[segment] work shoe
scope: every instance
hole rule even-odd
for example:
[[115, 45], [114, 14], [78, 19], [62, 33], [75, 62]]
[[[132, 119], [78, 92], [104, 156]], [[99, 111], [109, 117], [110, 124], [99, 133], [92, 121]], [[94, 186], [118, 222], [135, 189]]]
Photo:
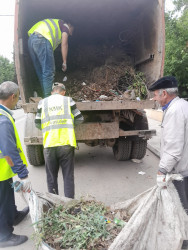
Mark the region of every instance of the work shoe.
[[15, 246], [19, 245], [27, 241], [28, 239], [28, 237], [23, 235], [18, 235], [12, 234], [8, 240], [1, 242], [0, 243], [0, 248], [3, 248]]
[[24, 208], [22, 211], [18, 211], [17, 216], [15, 218], [13, 225], [15, 226], [19, 224], [26, 216], [29, 212], [29, 207]]
[[182, 249], [188, 249], [188, 240], [184, 240], [182, 246], [181, 250]]

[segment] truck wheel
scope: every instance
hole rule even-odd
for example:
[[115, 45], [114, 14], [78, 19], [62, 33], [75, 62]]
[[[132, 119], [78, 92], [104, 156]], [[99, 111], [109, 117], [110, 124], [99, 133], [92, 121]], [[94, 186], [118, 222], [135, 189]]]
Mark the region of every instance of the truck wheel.
[[39, 166], [44, 164], [43, 147], [42, 145], [26, 145], [27, 156], [30, 164], [34, 166]]
[[113, 147], [113, 152], [116, 159], [116, 160], [121, 161], [129, 160], [130, 159], [131, 151], [132, 142], [129, 140], [119, 140], [119, 138]]
[[147, 147], [147, 140], [140, 139], [136, 141], [132, 141], [132, 148], [131, 155], [131, 159], [141, 159], [145, 156]]
[[145, 111], [142, 111], [142, 115], [143, 113], [142, 117], [141, 115], [136, 115], [134, 123], [134, 129], [137, 130], [148, 130], [149, 126], [148, 125], [147, 115], [146, 117]]

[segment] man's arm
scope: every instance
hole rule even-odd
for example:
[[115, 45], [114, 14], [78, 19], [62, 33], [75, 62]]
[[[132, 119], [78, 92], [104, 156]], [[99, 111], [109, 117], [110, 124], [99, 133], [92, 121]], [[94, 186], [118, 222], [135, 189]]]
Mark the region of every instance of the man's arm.
[[74, 116], [74, 125], [77, 125], [83, 123], [84, 119], [84, 118], [79, 110], [77, 109], [76, 104], [73, 100], [72, 97], [70, 103], [71, 108], [71, 112]]
[[2, 115], [0, 122], [1, 131], [0, 140], [0, 148], [7, 161], [7, 162], [10, 166], [13, 172], [18, 174], [18, 176], [20, 179], [27, 178], [29, 173], [27, 169], [25, 164], [23, 164], [23, 162], [20, 156], [18, 149], [16, 145], [16, 140], [13, 126], [11, 122], [7, 117], [3, 116]]
[[62, 68], [63, 71], [66, 71], [67, 67], [67, 63], [68, 47], [68, 34], [65, 32], [63, 32], [62, 35], [61, 50], [63, 63]]

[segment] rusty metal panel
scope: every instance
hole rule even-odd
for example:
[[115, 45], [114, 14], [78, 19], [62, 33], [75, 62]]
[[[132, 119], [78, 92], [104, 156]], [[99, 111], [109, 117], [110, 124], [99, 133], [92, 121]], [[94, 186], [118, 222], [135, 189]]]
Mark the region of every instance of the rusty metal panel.
[[41, 136], [34, 137], [32, 136], [30, 137], [24, 137], [24, 144], [27, 145], [42, 145], [43, 143], [43, 137]]
[[[76, 103], [77, 107], [80, 111], [88, 111], [107, 110], [114, 110], [141, 109], [147, 109], [154, 108], [155, 106], [155, 102], [151, 100], [139, 101], [134, 101], [126, 100], [128, 101], [121, 100], [119, 101], [111, 101], [91, 102], [78, 102]], [[28, 103], [23, 105], [24, 112], [29, 113], [36, 113], [37, 111], [37, 103]]]
[[111, 123], [84, 123], [77, 126], [75, 130], [77, 140], [90, 140], [101, 139], [118, 138], [119, 136], [119, 123], [117, 122], [113, 122]]
[[156, 135], [156, 130], [136, 130], [128, 131], [124, 131], [120, 129], [119, 132], [119, 136], [126, 136], [124, 137], [133, 136], [144, 137], [150, 139], [148, 138], [152, 138], [151, 137]]
[[[105, 139], [114, 138], [118, 138], [119, 136], [119, 123], [117, 122], [113, 122], [111, 123], [84, 123], [77, 126], [75, 130], [76, 137], [77, 141], [88, 140]], [[36, 135], [30, 135], [32, 136], [27, 135], [26, 137], [25, 135], [24, 141], [25, 145], [39, 145], [43, 143], [42, 135], [34, 136]], [[38, 132], [41, 133], [41, 131]]]
[[23, 104], [22, 106], [24, 110], [25, 113], [36, 113], [37, 112], [37, 108], [38, 104], [36, 103], [26, 103], [28, 104]]
[[[87, 124], [81, 124], [83, 125], [78, 126], [76, 130], [76, 137], [77, 141], [91, 140], [100, 139], [106, 139], [117, 138], [120, 136], [126, 136], [124, 137], [133, 136], [137, 136], [139, 137], [148, 139], [155, 135], [156, 135], [156, 130], [146, 130], [138, 131], [140, 130], [128, 131], [118, 130], [116, 124], [110, 125], [110, 128], [109, 126], [105, 126], [107, 124], [98, 124], [98, 126], [95, 126], [97, 125], [93, 123], [91, 127], [88, 123], [87, 125], [89, 126], [82, 126]], [[42, 145], [43, 143], [43, 139], [42, 135], [38, 136], [29, 136], [24, 138], [24, 141], [25, 145]], [[104, 135], [104, 133], [103, 129], [105, 128], [106, 130]], [[100, 129], [98, 128], [101, 127]], [[108, 129], [108, 134], [107, 132]]]
[[27, 116], [25, 126], [24, 141], [25, 145], [41, 145], [43, 141], [42, 138], [42, 131], [37, 128], [36, 129], [35, 122], [35, 114], [31, 113], [30, 112]]
[[140, 101], [120, 100], [118, 101], [109, 101], [91, 102], [78, 102], [76, 103], [78, 108], [81, 111], [88, 110], [116, 110], [133, 109], [141, 109], [150, 108], [154, 108], [154, 101], [149, 100], [141, 101]]

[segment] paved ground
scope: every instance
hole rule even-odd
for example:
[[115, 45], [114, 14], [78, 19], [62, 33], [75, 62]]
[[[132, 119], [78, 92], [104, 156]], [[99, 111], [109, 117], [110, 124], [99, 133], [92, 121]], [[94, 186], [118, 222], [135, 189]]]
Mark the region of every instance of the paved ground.
[[148, 142], [148, 149], [152, 151], [152, 152], [158, 156], [160, 156], [160, 145], [161, 129], [161, 122], [159, 121], [148, 118], [149, 128], [151, 129], [155, 129], [156, 131], [156, 136], [153, 136]]
[[148, 120], [149, 125], [149, 129], [155, 129], [156, 131], [156, 136], [153, 136], [148, 142], [148, 149], [152, 151], [156, 156], [160, 157], [160, 147], [161, 129], [161, 125], [163, 113], [161, 109], [156, 110], [150, 109], [147, 110], [146, 111], [145, 109]]

